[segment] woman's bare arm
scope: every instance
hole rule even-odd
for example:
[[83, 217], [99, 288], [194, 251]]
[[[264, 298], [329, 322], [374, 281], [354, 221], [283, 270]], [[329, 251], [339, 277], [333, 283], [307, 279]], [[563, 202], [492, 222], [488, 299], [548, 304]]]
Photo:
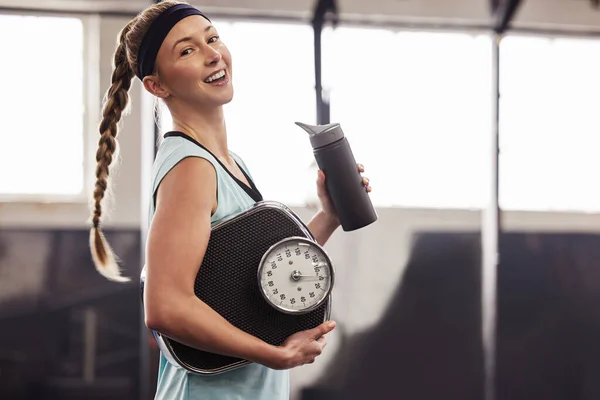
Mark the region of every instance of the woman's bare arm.
[[324, 246], [329, 239], [335, 231], [340, 225], [339, 219], [336, 217], [326, 213], [323, 210], [319, 210], [313, 217], [307, 225], [311, 233], [319, 245]]
[[294, 334], [281, 346], [273, 346], [235, 327], [194, 295], [194, 281], [207, 247], [211, 229], [210, 217], [216, 206], [216, 176], [213, 166], [206, 160], [199, 158], [186, 158], [171, 170], [161, 183], [156, 202], [156, 211], [148, 234], [144, 299], [145, 319], [148, 327], [189, 346], [211, 352], [241, 358], [262, 364], [275, 369], [285, 369], [312, 362], [320, 354], [325, 344], [324, 335], [333, 329], [334, 325], [323, 324], [315, 329]]
[[238, 357], [265, 364], [277, 364], [282, 355], [280, 349], [267, 343], [236, 328], [194, 295], [193, 287], [194, 280], [205, 253], [211, 230], [210, 216], [216, 205], [216, 178], [213, 166], [206, 160], [199, 158], [188, 158], [183, 160], [163, 179], [157, 195], [155, 215], [148, 234], [147, 250], [147, 275], [145, 285], [144, 302], [146, 323], [148, 327], [187, 345], [207, 351]]

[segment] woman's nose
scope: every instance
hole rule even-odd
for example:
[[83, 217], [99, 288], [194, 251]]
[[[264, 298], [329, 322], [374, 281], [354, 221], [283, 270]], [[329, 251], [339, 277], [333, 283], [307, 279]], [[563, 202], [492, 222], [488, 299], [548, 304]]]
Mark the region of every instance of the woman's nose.
[[214, 49], [210, 46], [207, 46], [207, 54], [206, 61], [207, 65], [212, 65], [216, 64], [220, 61], [222, 57], [221, 53]]

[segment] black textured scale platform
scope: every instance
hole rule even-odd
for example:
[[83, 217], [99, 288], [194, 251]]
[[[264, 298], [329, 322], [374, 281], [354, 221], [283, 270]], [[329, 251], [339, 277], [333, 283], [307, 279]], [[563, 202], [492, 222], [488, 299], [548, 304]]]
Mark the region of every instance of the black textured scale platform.
[[[306, 314], [291, 315], [280, 312], [268, 304], [261, 294], [257, 276], [258, 268], [262, 257], [272, 245], [288, 237], [297, 236], [313, 239], [305, 226], [297, 216], [283, 205], [263, 202], [258, 204], [252, 209], [228, 221], [213, 228], [205, 256], [196, 278], [194, 287], [196, 296], [202, 300], [236, 327], [273, 345], [281, 345], [287, 337], [297, 332], [316, 327], [328, 318], [329, 302]], [[221, 372], [247, 363], [248, 361], [197, 350], [165, 337], [162, 338], [177, 363], [194, 372], [209, 374]]]

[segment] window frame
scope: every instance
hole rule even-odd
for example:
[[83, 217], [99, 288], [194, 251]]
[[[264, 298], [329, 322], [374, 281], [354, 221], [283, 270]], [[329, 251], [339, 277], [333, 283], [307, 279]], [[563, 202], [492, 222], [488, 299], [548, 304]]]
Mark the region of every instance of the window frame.
[[83, 131], [83, 175], [82, 190], [76, 194], [58, 194], [38, 193], [34, 194], [14, 193], [0, 193], [0, 203], [37, 204], [89, 204], [91, 192], [94, 182], [94, 174], [96, 163], [95, 159], [98, 137], [98, 125], [101, 112], [100, 77], [100, 16], [96, 14], [85, 15], [74, 13], [38, 12], [24, 11], [13, 11], [3, 10], [0, 14], [33, 17], [71, 18], [81, 20], [83, 31], [83, 83], [82, 87], [83, 109], [82, 123]]

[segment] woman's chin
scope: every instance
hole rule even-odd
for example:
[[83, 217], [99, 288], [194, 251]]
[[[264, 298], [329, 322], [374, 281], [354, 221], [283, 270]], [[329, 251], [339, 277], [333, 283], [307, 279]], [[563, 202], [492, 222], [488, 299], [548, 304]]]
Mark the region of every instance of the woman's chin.
[[230, 89], [225, 92], [220, 94], [214, 98], [213, 102], [219, 105], [225, 105], [229, 103], [233, 100], [233, 88]]
[[233, 85], [229, 84], [225, 87], [214, 88], [210, 87], [209, 88], [203, 87], [200, 91], [193, 94], [191, 93], [193, 97], [187, 97], [188, 101], [197, 104], [201, 107], [215, 107], [222, 106], [231, 102], [234, 95]]

